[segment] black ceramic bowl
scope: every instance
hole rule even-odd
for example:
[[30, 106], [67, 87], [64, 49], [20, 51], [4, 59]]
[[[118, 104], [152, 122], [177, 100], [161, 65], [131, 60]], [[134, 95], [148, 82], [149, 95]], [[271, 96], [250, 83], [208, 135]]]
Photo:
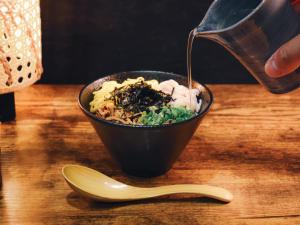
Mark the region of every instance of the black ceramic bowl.
[[99, 89], [104, 82], [110, 80], [115, 80], [121, 82], [129, 78], [136, 78], [140, 76], [144, 77], [146, 80], [155, 79], [160, 82], [165, 80], [172, 79], [176, 80], [179, 84], [187, 85], [187, 78], [183, 76], [165, 72], [149, 71], [134, 71], [120, 73], [104, 77], [84, 87], [81, 91], [79, 97], [79, 104], [81, 109], [88, 118], [111, 155], [120, 166], [123, 171], [130, 175], [141, 177], [151, 177], [161, 175], [168, 171], [181, 153], [193, 135], [202, 119], [209, 110], [213, 100], [212, 92], [205, 86], [194, 81], [193, 86], [201, 90], [203, 102], [200, 112], [194, 117], [188, 120], [178, 123], [168, 125], [154, 126], [136, 126], [117, 124], [97, 117], [89, 111], [89, 104], [93, 98], [93, 92]]

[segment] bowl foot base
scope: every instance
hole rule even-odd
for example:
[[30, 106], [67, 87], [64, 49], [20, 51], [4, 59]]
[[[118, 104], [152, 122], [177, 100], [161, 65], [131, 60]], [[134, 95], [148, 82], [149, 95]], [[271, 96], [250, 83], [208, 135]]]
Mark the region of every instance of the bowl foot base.
[[122, 171], [128, 175], [133, 177], [146, 178], [150, 178], [157, 177], [163, 175], [168, 172], [171, 168], [171, 167], [160, 170], [150, 171], [142, 170], [132, 169], [128, 169], [122, 168]]

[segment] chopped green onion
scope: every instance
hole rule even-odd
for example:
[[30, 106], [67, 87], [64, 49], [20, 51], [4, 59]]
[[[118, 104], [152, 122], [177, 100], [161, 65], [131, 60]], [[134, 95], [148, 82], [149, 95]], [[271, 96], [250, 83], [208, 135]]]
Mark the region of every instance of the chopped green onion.
[[190, 119], [193, 115], [196, 115], [191, 110], [187, 109], [184, 107], [171, 107], [165, 106], [160, 109], [156, 107], [151, 107], [149, 111], [147, 113], [145, 110], [139, 120], [139, 122], [143, 124], [144, 125], [158, 125], [175, 123]]

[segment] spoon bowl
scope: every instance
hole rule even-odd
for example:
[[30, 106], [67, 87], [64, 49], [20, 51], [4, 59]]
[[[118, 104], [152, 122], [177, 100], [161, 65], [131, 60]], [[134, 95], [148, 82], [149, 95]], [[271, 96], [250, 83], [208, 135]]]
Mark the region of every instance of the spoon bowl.
[[125, 184], [115, 180], [93, 169], [77, 165], [67, 165], [62, 168], [62, 173], [66, 181], [73, 190], [83, 196], [96, 200], [104, 202], [119, 202], [139, 200], [152, 198], [167, 195], [183, 193], [192, 194], [197, 194], [203, 197], [207, 197], [228, 203], [232, 201], [233, 197], [231, 193], [227, 190], [219, 187], [204, 185], [188, 184], [174, 185], [146, 188], [136, 187]]

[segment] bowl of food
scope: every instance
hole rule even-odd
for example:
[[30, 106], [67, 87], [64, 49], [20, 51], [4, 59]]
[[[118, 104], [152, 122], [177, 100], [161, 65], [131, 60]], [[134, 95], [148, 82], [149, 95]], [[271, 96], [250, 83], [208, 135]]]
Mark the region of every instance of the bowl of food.
[[134, 71], [132, 72], [123, 72], [104, 77], [84, 86], [79, 95], [79, 106], [91, 123], [105, 146], [112, 157], [120, 166], [123, 171], [130, 175], [141, 177], [152, 177], [161, 175], [167, 172], [172, 166], [187, 145], [203, 118], [209, 110], [213, 101], [213, 96], [210, 90], [206, 86], [193, 80], [191, 91], [187, 88], [188, 84], [187, 77], [171, 73], [154, 71]]

